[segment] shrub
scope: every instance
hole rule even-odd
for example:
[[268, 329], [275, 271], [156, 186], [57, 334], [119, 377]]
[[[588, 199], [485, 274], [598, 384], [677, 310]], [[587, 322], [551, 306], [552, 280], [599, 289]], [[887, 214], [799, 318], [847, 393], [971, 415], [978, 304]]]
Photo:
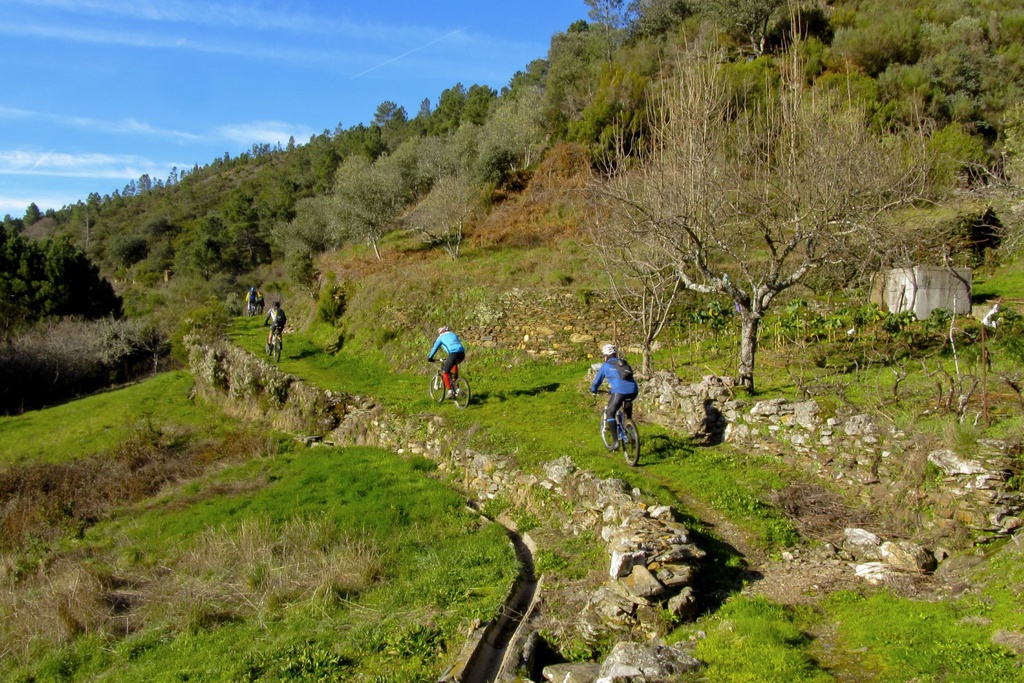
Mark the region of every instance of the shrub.
[[0, 413], [11, 414], [52, 404], [65, 399], [102, 389], [114, 383], [127, 381], [157, 370], [160, 361], [170, 351], [167, 342], [155, 328], [138, 320], [122, 320], [106, 319], [94, 321], [66, 319], [38, 325], [0, 348], [0, 375], [6, 379], [0, 386]]
[[319, 320], [335, 326], [345, 313], [347, 301], [346, 293], [343, 285], [335, 283], [332, 276], [325, 286], [321, 288], [317, 303], [317, 315]]

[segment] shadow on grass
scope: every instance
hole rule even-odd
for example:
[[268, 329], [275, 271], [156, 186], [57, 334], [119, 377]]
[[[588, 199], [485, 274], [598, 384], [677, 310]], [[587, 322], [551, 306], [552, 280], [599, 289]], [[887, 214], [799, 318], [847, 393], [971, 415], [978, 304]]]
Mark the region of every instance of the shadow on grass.
[[[713, 613], [731, 596], [741, 591], [747, 583], [759, 580], [762, 576], [758, 571], [750, 569], [745, 554], [726, 540], [716, 530], [717, 526], [713, 520], [702, 518], [692, 512], [673, 509], [673, 518], [689, 530], [692, 541], [707, 553], [699, 562], [694, 587], [700, 598], [700, 609], [702, 614]], [[667, 465], [686, 457], [697, 449], [708, 445], [708, 441], [698, 440], [671, 434], [655, 433], [645, 436], [641, 427], [642, 450], [638, 470], [647, 465], [653, 469], [662, 464]], [[672, 491], [677, 498], [682, 494], [673, 483], [651, 471], [650, 476]]]
[[523, 397], [535, 397], [545, 393], [549, 393], [557, 391], [561, 385], [560, 383], [551, 383], [526, 389], [514, 389], [494, 392], [488, 391], [481, 391], [473, 394], [474, 401], [478, 400], [482, 402], [492, 400], [496, 400], [500, 402], [504, 402], [511, 399]]

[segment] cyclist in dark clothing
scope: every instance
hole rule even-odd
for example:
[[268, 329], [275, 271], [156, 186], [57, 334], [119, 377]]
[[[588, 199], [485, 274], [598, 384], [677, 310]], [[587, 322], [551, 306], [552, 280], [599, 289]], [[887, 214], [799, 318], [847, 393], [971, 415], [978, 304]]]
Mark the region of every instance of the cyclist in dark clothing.
[[465, 348], [458, 336], [446, 326], [442, 326], [437, 330], [438, 336], [428, 356], [428, 362], [433, 362], [436, 353], [443, 348], [447, 355], [442, 364], [442, 376], [449, 398], [454, 394], [450, 375], [452, 367], [465, 360]]
[[287, 317], [280, 305], [280, 301], [276, 301], [268, 313], [265, 319], [264, 325], [270, 324], [270, 329], [267, 340], [267, 349], [270, 349], [271, 340], [273, 339], [274, 331], [277, 330], [282, 334], [287, 320]]
[[[633, 377], [633, 372], [628, 363], [617, 356], [617, 348], [612, 344], [605, 344], [602, 349], [605, 360], [599, 369], [590, 389], [591, 393], [595, 394], [603, 381], [607, 380], [610, 387], [610, 397], [605, 410], [605, 418], [604, 429], [610, 431], [614, 435], [615, 415], [621, 405], [626, 402], [624, 409], [627, 417], [632, 419], [632, 401], [638, 397], [638, 386]], [[616, 439], [608, 439], [616, 443]]]

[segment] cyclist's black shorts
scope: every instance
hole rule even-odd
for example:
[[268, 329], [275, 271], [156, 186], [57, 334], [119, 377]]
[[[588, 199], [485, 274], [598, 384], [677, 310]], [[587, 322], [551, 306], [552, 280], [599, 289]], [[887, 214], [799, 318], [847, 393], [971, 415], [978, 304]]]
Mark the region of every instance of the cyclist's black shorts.
[[622, 404], [625, 403], [624, 410], [626, 417], [632, 419], [632, 402], [638, 397], [638, 392], [634, 392], [627, 394], [611, 393], [605, 412], [606, 419], [611, 420]]
[[465, 351], [456, 351], [447, 355], [442, 364], [442, 372], [446, 373], [450, 373], [453, 366], [464, 361], [465, 359]]

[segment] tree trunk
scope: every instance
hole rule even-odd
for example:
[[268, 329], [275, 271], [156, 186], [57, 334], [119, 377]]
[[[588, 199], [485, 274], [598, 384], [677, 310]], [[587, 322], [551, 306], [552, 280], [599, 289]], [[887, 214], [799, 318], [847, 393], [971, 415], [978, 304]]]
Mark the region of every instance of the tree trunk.
[[650, 341], [645, 341], [642, 345], [642, 357], [641, 374], [645, 377], [650, 377], [651, 371], [651, 367], [652, 345]]
[[754, 393], [754, 375], [757, 335], [760, 318], [748, 310], [742, 310], [740, 361], [738, 375], [739, 384], [750, 393]]

